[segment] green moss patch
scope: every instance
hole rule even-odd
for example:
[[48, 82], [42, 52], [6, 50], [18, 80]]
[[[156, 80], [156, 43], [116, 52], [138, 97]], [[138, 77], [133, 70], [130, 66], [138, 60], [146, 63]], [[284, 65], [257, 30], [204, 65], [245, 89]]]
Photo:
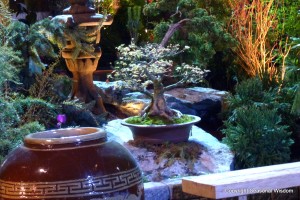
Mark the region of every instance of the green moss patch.
[[165, 125], [176, 124], [180, 124], [190, 122], [194, 120], [194, 117], [192, 116], [187, 115], [183, 115], [179, 118], [173, 118], [171, 121], [160, 117], [148, 117], [150, 116], [144, 117], [136, 116], [128, 118], [125, 122], [130, 124], [143, 125]]

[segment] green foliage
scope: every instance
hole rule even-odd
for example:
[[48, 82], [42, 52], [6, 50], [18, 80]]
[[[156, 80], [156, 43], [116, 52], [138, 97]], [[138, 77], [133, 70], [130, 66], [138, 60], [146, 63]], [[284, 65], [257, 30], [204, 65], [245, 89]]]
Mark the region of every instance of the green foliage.
[[157, 1], [152, 1], [151, 3], [147, 4], [145, 4], [144, 9], [144, 14], [150, 16], [156, 16], [163, 12], [166, 13], [175, 12], [176, 10], [177, 5], [179, 1], [179, 0], [161, 0]]
[[38, 131], [44, 130], [48, 123], [55, 116], [54, 111], [54, 106], [50, 103], [44, 101], [40, 99], [35, 99], [28, 97], [27, 98], [23, 97], [19, 94], [10, 94], [10, 96], [3, 96], [0, 92], [0, 110], [1, 108], [0, 117], [0, 162], [7, 154], [7, 153], [17, 146], [21, 142], [23, 137], [28, 134]]
[[42, 56], [46, 56], [49, 58], [57, 58], [59, 55], [56, 45], [60, 48], [65, 47], [64, 32], [64, 25], [57, 21], [46, 18], [46, 19], [37, 22], [30, 26], [18, 21], [12, 21], [7, 28], [6, 40], [6, 44], [14, 49], [14, 50], [22, 52], [22, 56], [23, 55], [26, 62], [29, 63], [31, 58], [32, 64], [28, 67], [35, 72], [36, 72], [34, 68], [44, 69], [45, 65], [41, 59]]
[[48, 68], [44, 70], [41, 74], [36, 75], [35, 79], [35, 83], [30, 86], [29, 91], [29, 95], [35, 98], [37, 98], [45, 100], [49, 102], [52, 102], [59, 103], [66, 99], [70, 92], [72, 87], [71, 78], [65, 75], [61, 75], [54, 73], [54, 69], [59, 65], [60, 61], [58, 58], [56, 61], [50, 64]]
[[25, 97], [27, 98], [20, 98], [14, 99], [13, 104], [19, 115], [22, 115], [22, 123], [27, 123], [33, 121], [38, 121], [48, 127], [51, 121], [51, 120], [55, 119], [57, 113], [56, 112], [56, 106], [50, 102], [41, 99], [29, 97]]
[[6, 132], [6, 131], [9, 127], [13, 127], [14, 126], [18, 123], [20, 122], [20, 118], [18, 113], [14, 107], [14, 105], [7, 101], [3, 98], [0, 98], [0, 105], [1, 110], [0, 117], [0, 131], [1, 133]]
[[127, 26], [128, 29], [133, 43], [136, 43], [138, 40], [139, 36], [139, 32], [142, 26], [141, 25], [141, 6], [136, 6], [132, 7], [128, 7], [127, 12], [128, 13]]
[[3, 132], [1, 132], [0, 139], [0, 163], [2, 163], [3, 162], [5, 157], [9, 152], [20, 144], [25, 136], [31, 133], [37, 132], [45, 130], [45, 127], [39, 123], [37, 122], [32, 122], [25, 124], [16, 128], [11, 127], [7, 127], [7, 129]]
[[259, 78], [251, 78], [253, 79], [248, 79], [242, 82], [236, 86], [235, 90], [236, 94], [234, 95], [229, 96], [227, 100], [229, 104], [231, 110], [243, 106], [249, 106], [255, 104], [253, 105], [260, 106], [265, 106], [270, 103], [275, 102], [276, 94], [276, 90], [269, 89], [265, 89], [265, 87], [262, 82]]
[[115, 15], [119, 7], [120, 0], [89, 0], [98, 13], [106, 14], [110, 13], [109, 14]]
[[[14, 91], [16, 88], [21, 86], [21, 83], [19, 83], [18, 74], [23, 65], [24, 62], [21, 56], [22, 49], [18, 49], [21, 51], [17, 51], [11, 46], [21, 47], [23, 37], [16, 32], [22, 33], [24, 27], [21, 23], [13, 32], [12, 27], [17, 24], [11, 23], [6, 27], [2, 26], [2, 30], [1, 41], [2, 43], [0, 49], [0, 127], [0, 162], [2, 162], [5, 156], [14, 148], [19, 144], [24, 136], [30, 133], [43, 130], [45, 129], [45, 125], [52, 119], [55, 107], [52, 104], [42, 100], [24, 96]], [[35, 107], [39, 106], [38, 112], [32, 112]]]
[[84, 27], [78, 26], [67, 26], [64, 30], [65, 35], [68, 41], [69, 40], [73, 45], [74, 43], [74, 49], [72, 49], [72, 58], [75, 59], [79, 56], [80, 52], [81, 53], [89, 55], [93, 55], [97, 52], [99, 52], [99, 48], [96, 52], [95, 46], [91, 44], [96, 40], [96, 34], [94, 33], [100, 29], [102, 25], [103, 20], [99, 22], [99, 26]]
[[[213, 16], [208, 14], [206, 10], [199, 8], [195, 8], [195, 6], [192, 10], [188, 10], [185, 6], [183, 9], [187, 9], [185, 18], [190, 19], [181, 31], [174, 35], [170, 42], [173, 43], [178, 43], [181, 45], [187, 45], [192, 48], [184, 56], [195, 62], [193, 63], [198, 63], [202, 65], [207, 66], [217, 51], [221, 51], [227, 48], [231, 45], [233, 45], [233, 40], [229, 34], [225, 31], [222, 24]], [[173, 23], [177, 21], [173, 20], [168, 22], [162, 22], [162, 24], [155, 27], [154, 32], [156, 41], [161, 41], [163, 34], [169, 26]], [[184, 17], [179, 18], [183, 19]]]
[[291, 113], [298, 117], [299, 119], [300, 117], [300, 86], [297, 91], [296, 92], [296, 93], [293, 103], [291, 110]]
[[[2, 162], [4, 158], [8, 153], [10, 151], [19, 144], [22, 139], [24, 135], [37, 131], [43, 130], [45, 127], [36, 121], [24, 121], [25, 113], [35, 104], [39, 104], [43, 105], [42, 112], [46, 112], [43, 108], [48, 107], [52, 107], [47, 103], [38, 99], [24, 98], [19, 94], [11, 92], [7, 93], [9, 81], [13, 80], [17, 81], [17, 71], [13, 61], [10, 65], [9, 55], [13, 52], [9, 47], [0, 47], [0, 51], [1, 49], [6, 48], [6, 51], [3, 51], [0, 55], [0, 61], [1, 59], [0, 67], [7, 65], [5, 68], [1, 68], [1, 72], [3, 76], [0, 83], [1, 83], [0, 88], [2, 88], [0, 91], [0, 142], [0, 162]], [[6, 93], [2, 93], [3, 90]], [[14, 60], [17, 61], [18, 59]]]
[[184, 115], [183, 115], [179, 118], [173, 118], [172, 121], [156, 116], [151, 117], [147, 116], [143, 117], [137, 116], [131, 117], [125, 121], [128, 122], [126, 123], [141, 125], [163, 125], [176, 124], [180, 124], [189, 122], [193, 120], [194, 119], [192, 116]]
[[99, 22], [99, 26], [93, 27], [68, 26], [55, 17], [53, 20], [46, 18], [29, 26], [19, 21], [14, 21], [10, 23], [2, 33], [2, 38], [5, 38], [4, 44], [12, 48], [16, 51], [20, 51], [22, 54], [25, 62], [25, 66], [29, 66], [29, 72], [33, 74], [40, 73], [44, 70], [46, 65], [41, 58], [44, 57], [52, 61], [56, 59], [60, 56], [60, 50], [66, 46], [67, 41], [66, 37], [75, 46], [74, 48], [72, 57], [76, 59], [81, 52], [89, 55], [93, 55], [95, 51], [95, 47], [91, 43], [96, 40], [96, 35], [94, 34], [102, 25], [103, 20]]
[[231, 10], [229, 4], [228, 6], [229, 1], [227, 0], [210, 0], [208, 1], [198, 1], [198, 3], [199, 7], [204, 9], [210, 14], [208, 15], [213, 15], [217, 17], [218, 21], [221, 21], [225, 23], [228, 21], [232, 11]]
[[[300, 56], [299, 58], [300, 52], [300, 37], [291, 37], [290, 40], [290, 44], [292, 48], [291, 49], [288, 57], [288, 61], [289, 65], [296, 66], [299, 68], [300, 68]], [[298, 75], [299, 77], [299, 73], [295, 73]]]
[[[55, 95], [53, 82], [57, 83], [62, 78], [54, 75], [53, 71], [59, 60], [59, 50], [64, 47], [66, 43], [64, 37], [65, 26], [56, 20], [45, 19], [29, 26], [18, 21], [12, 21], [6, 24], [0, 24], [0, 41], [1, 45], [0, 50], [0, 122], [0, 162], [2, 162], [5, 156], [14, 148], [19, 144], [24, 136], [33, 132], [45, 130], [45, 128], [52, 128], [56, 123], [56, 116], [59, 109], [58, 103], [60, 102], [59, 95]], [[19, 80], [20, 72], [29, 71], [33, 73], [39, 72], [43, 74], [36, 76], [36, 83], [28, 90], [22, 93], [19, 91], [24, 91], [25, 82], [21, 83], [22, 80]], [[43, 58], [51, 62], [51, 59], [55, 59], [55, 62], [46, 69]]]
[[228, 118], [227, 120], [235, 120], [231, 116], [235, 111], [235, 109], [242, 107], [248, 107], [252, 105], [259, 107], [265, 107], [269, 109], [273, 109], [277, 111], [277, 114], [282, 117], [282, 124], [290, 126], [293, 120], [293, 117], [290, 112], [291, 112], [292, 102], [295, 95], [293, 90], [291, 87], [282, 85], [277, 85], [277, 87], [271, 88], [267, 85], [265, 85], [263, 81], [256, 77], [257, 78], [251, 78], [243, 81], [236, 86], [235, 91], [235, 95], [228, 95], [227, 102], [230, 108], [227, 110]]
[[288, 95], [288, 91], [285, 87], [274, 89], [265, 86], [260, 78], [252, 78], [242, 82], [236, 86], [236, 94], [231, 96], [227, 99], [229, 107], [229, 110], [227, 118], [225, 122], [225, 127], [222, 131], [225, 135], [224, 142], [230, 146], [236, 156], [236, 168], [246, 168], [288, 162], [290, 158], [290, 147], [292, 143], [290, 129], [291, 131], [291, 113], [290, 115], [291, 106], [290, 95]]
[[87, 104], [79, 101], [77, 100], [67, 100], [62, 103], [62, 112], [66, 114], [67, 118], [67, 122], [66, 125], [69, 126], [79, 125], [80, 126], [88, 126], [97, 127], [101, 126], [107, 122], [106, 116], [105, 114], [101, 115], [94, 115], [91, 111], [95, 104], [95, 100]]
[[0, 47], [0, 90], [3, 90], [6, 85], [4, 84], [10, 81], [18, 82], [18, 77], [17, 75], [19, 71], [21, 68], [23, 61], [21, 57], [20, 59], [20, 53], [15, 51], [13, 51], [13, 49], [4, 45]]
[[222, 131], [226, 136], [223, 141], [229, 145], [232, 151], [234, 152], [236, 158], [235, 168], [248, 168], [269, 165], [288, 162], [290, 158], [290, 147], [293, 142], [290, 138], [291, 133], [287, 131], [288, 127], [281, 125], [281, 119], [276, 110], [272, 110], [265, 107], [257, 107], [253, 105], [248, 107], [241, 107], [236, 109], [234, 115], [235, 120], [231, 122], [226, 122], [225, 124], [227, 128]]
[[285, 35], [296, 37], [300, 37], [300, 24], [294, 22], [298, 22], [300, 19], [299, 10], [300, 6], [300, 2], [299, 1], [289, 0], [284, 0], [286, 1], [281, 1], [280, 6], [276, 9], [279, 9], [276, 11], [277, 13], [279, 25], [278, 28], [282, 34], [287, 34]]
[[290, 41], [291, 41], [291, 45], [292, 47], [290, 53], [288, 57], [287, 67], [285, 77], [285, 85], [290, 95], [291, 93], [293, 98], [292, 101], [291, 99], [293, 105], [292, 106], [291, 113], [299, 119], [300, 117], [300, 55], [300, 38], [298, 37], [292, 37]]
[[11, 146], [11, 142], [9, 140], [1, 139], [0, 142], [0, 162], [1, 164], [4, 160], [6, 155], [10, 152], [12, 148]]

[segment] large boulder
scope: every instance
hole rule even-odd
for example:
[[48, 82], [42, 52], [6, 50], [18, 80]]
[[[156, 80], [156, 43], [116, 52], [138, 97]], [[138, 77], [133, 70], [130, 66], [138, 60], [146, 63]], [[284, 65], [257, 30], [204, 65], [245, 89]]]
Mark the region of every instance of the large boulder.
[[[132, 134], [129, 128], [121, 125], [121, 120], [111, 120], [105, 127], [106, 131], [108, 132], [109, 138], [117, 141], [126, 147], [132, 154], [139, 164], [143, 173], [145, 180], [150, 181], [159, 181], [171, 178], [193, 175], [197, 175], [227, 171], [231, 170], [231, 166], [233, 161], [233, 155], [228, 146], [220, 142], [214, 137], [200, 128], [193, 126], [191, 135], [188, 142], [176, 144], [162, 145], [157, 145], [151, 148], [148, 146], [138, 145], [132, 141], [133, 139]], [[194, 148], [198, 150], [193, 153], [196, 155], [189, 155], [188, 158], [178, 156], [168, 155], [170, 148], [176, 148], [180, 149], [184, 145], [188, 148]], [[155, 148], [160, 150], [155, 152]], [[183, 154], [186, 152], [180, 152]]]
[[[216, 135], [215, 131], [219, 129], [222, 124], [222, 119], [220, 118], [220, 114], [225, 106], [225, 99], [228, 93], [224, 91], [220, 91], [208, 88], [198, 87], [191, 88], [176, 88], [172, 90], [165, 93], [165, 96], [168, 106], [172, 108], [180, 111], [185, 114], [192, 114], [201, 117], [201, 122], [196, 125], [213, 134], [220, 140], [221, 135]], [[113, 105], [117, 110], [121, 112], [127, 116], [134, 116], [140, 114], [143, 109], [150, 103], [150, 99], [145, 95], [139, 92], [132, 92], [129, 90], [122, 90], [116, 89], [115, 85], [122, 84], [122, 82], [107, 82], [94, 81], [96, 86], [101, 89], [100, 91], [105, 103]]]

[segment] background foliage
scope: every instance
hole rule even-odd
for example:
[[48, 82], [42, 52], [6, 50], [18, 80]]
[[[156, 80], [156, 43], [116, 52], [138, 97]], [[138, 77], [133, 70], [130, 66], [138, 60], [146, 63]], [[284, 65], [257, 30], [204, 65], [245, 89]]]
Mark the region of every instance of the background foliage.
[[[135, 36], [137, 45], [149, 42], [156, 42], [161, 40], [172, 25], [186, 19], [170, 40], [171, 43], [192, 48], [175, 59], [175, 64], [184, 62], [196, 64], [210, 70], [210, 74], [206, 77], [210, 87], [232, 91], [232, 96], [228, 99], [229, 109], [226, 114], [224, 130], [225, 141], [236, 153], [237, 158], [236, 167], [241, 168], [287, 162], [289, 158], [291, 142], [291, 132], [300, 118], [299, 109], [300, 103], [300, 37], [299, 10], [300, 2], [291, 0], [275, 0], [273, 5], [266, 17], [277, 15], [274, 19], [275, 26], [271, 26], [263, 44], [274, 53], [269, 61], [277, 71], [281, 64], [284, 70], [280, 70], [281, 78], [270, 85], [270, 81], [262, 82], [256, 78], [257, 73], [250, 79], [243, 69], [242, 63], [238, 61], [235, 50], [244, 40], [238, 41], [233, 33], [246, 27], [237, 27], [230, 35], [227, 31], [232, 29], [232, 19], [236, 19], [229, 0], [157, 0], [153, 1], [135, 0], [120, 0], [121, 7], [115, 15], [113, 24], [102, 29], [101, 47], [104, 53], [100, 62], [101, 69], [112, 67], [117, 57], [116, 47], [122, 44], [130, 44], [131, 38]], [[85, 108], [73, 102], [65, 102], [71, 81], [63, 74], [55, 74], [56, 69], [64, 67], [59, 57], [60, 49], [64, 46], [62, 26], [47, 19], [35, 23], [25, 24], [17, 21], [11, 22], [11, 14], [8, 8], [8, 1], [0, 1], [0, 105], [1, 112], [0, 117], [0, 157], [6, 155], [9, 150], [19, 143], [21, 138], [26, 134], [55, 126], [55, 115], [65, 107], [71, 107], [70, 115], [79, 117], [73, 120], [75, 125], [81, 122], [84, 116], [89, 115]], [[66, 5], [61, 1], [53, 0], [51, 15], [59, 14]], [[280, 51], [290, 47], [291, 51], [284, 60]], [[249, 1], [234, 1], [240, 3], [241, 8], [251, 8], [244, 5]], [[249, 41], [254, 41], [255, 34], [250, 36]], [[263, 116], [264, 120], [258, 120], [257, 116]], [[256, 22], [252, 21], [253, 28], [257, 26]], [[143, 8], [142, 13], [138, 12], [139, 7]], [[258, 0], [249, 2], [261, 2]]]
[[231, 83], [232, 77], [227, 78], [224, 74], [229, 74], [229, 67], [232, 63], [232, 55], [229, 48], [235, 45], [233, 38], [226, 32], [226, 19], [228, 18], [228, 14], [225, 9], [223, 10], [224, 12], [217, 14], [218, 6], [222, 5], [223, 8], [228, 8], [226, 5], [226, 1], [213, 2], [207, 4], [194, 0], [174, 0], [168, 1], [164, 0], [160, 0], [144, 5], [144, 14], [148, 17], [149, 23], [153, 24], [153, 33], [154, 41], [161, 41], [170, 26], [183, 20], [187, 20], [178, 30], [171, 39], [170, 43], [190, 46], [191, 50], [179, 56], [179, 60], [196, 64], [202, 66], [211, 71], [207, 79], [212, 87], [219, 89], [227, 89]]

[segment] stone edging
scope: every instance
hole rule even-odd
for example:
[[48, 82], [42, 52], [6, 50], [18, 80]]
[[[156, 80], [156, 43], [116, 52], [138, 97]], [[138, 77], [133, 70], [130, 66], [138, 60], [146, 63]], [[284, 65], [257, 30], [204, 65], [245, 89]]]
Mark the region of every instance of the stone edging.
[[182, 200], [195, 199], [199, 199], [199, 197], [187, 194], [183, 192], [182, 191], [181, 179], [179, 178], [175, 178], [177, 179], [171, 179], [165, 180], [161, 182], [150, 182], [144, 183], [145, 196], [145, 200]]

